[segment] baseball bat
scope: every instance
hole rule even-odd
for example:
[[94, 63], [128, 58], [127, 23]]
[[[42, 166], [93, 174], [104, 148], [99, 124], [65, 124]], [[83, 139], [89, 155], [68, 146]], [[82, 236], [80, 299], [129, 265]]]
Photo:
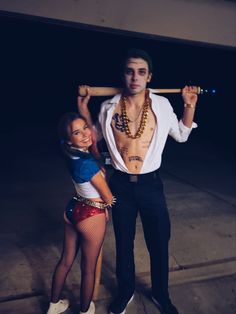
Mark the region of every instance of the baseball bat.
[[[93, 96], [111, 96], [117, 94], [122, 93], [123, 89], [124, 88], [110, 87], [89, 87], [90, 95]], [[181, 93], [182, 91], [182, 89], [181, 88], [171, 89], [155, 89], [149, 88], [149, 90], [153, 93], [161, 94], [164, 93]], [[80, 96], [84, 97], [85, 96], [87, 95], [87, 91], [86, 87], [82, 86], [80, 86], [78, 91]], [[197, 94], [201, 94], [202, 93], [202, 89], [200, 87], [196, 87], [195, 89], [195, 93]]]

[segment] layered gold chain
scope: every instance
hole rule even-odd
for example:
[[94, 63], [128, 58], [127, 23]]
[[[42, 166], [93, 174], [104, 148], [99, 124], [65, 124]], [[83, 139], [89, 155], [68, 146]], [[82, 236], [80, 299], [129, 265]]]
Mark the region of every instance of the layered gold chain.
[[148, 91], [147, 92], [146, 90], [144, 103], [142, 109], [142, 114], [140, 123], [139, 127], [137, 131], [134, 135], [132, 135], [128, 124], [130, 121], [128, 117], [126, 108], [127, 98], [125, 95], [122, 95], [121, 100], [121, 113], [122, 119], [124, 123], [124, 127], [126, 135], [130, 138], [135, 139], [141, 137], [141, 136], [143, 133], [146, 126], [147, 119], [148, 115], [148, 111], [151, 103], [151, 99], [150, 99]]

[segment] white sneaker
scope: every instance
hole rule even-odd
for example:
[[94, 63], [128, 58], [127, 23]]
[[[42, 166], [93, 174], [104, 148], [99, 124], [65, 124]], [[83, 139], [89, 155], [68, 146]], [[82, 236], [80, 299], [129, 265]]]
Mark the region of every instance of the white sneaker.
[[89, 309], [85, 312], [80, 311], [80, 314], [94, 314], [95, 312], [95, 305], [93, 301], [91, 301], [89, 308]]
[[59, 314], [64, 312], [69, 306], [69, 301], [66, 299], [62, 299], [64, 300], [60, 300], [56, 303], [54, 303], [50, 302], [49, 308], [47, 312], [47, 314]]

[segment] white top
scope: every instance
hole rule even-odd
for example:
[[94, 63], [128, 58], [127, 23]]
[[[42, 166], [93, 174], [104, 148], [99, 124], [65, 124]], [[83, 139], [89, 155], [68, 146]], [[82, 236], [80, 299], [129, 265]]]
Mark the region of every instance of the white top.
[[79, 196], [90, 199], [91, 198], [99, 198], [101, 197], [99, 193], [97, 192], [96, 188], [92, 185], [90, 181], [82, 183], [78, 183], [76, 182], [72, 179], [73, 182], [77, 193], [78, 195]]
[[[150, 97], [152, 101], [151, 106], [157, 120], [157, 127], [152, 138], [152, 140], [147, 152], [141, 169], [140, 174], [148, 173], [154, 171], [160, 167], [162, 158], [162, 154], [168, 135], [174, 138], [178, 142], [186, 142], [192, 129], [197, 127], [197, 124], [193, 122], [191, 128], [186, 127], [181, 120], [179, 122], [168, 99], [162, 96], [156, 95], [150, 92]], [[100, 114], [98, 119], [99, 123], [96, 127], [98, 133], [98, 137], [102, 138], [101, 132], [105, 140], [112, 160], [112, 164], [114, 168], [123, 172], [130, 173], [117, 149], [111, 125], [113, 113], [117, 104], [118, 104], [122, 94], [117, 94], [111, 99], [107, 100], [102, 103]]]

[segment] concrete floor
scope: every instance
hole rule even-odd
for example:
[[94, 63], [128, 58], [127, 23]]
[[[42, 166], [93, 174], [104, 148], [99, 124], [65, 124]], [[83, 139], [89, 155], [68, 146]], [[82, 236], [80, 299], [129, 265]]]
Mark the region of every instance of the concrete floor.
[[[185, 144], [168, 144], [164, 157], [162, 172], [172, 224], [172, 235], [170, 245], [170, 293], [181, 314], [236, 314], [236, 213], [235, 215], [236, 199], [235, 161], [232, 154], [222, 150], [209, 143], [191, 141]], [[63, 162], [51, 142], [50, 138], [46, 139], [45, 134], [41, 133], [36, 142], [30, 146], [17, 140], [17, 134], [12, 134], [7, 143], [5, 135], [1, 137], [6, 154], [2, 155], [1, 166], [1, 195], [0, 246], [1, 251], [0, 268], [0, 313], [15, 314], [41, 314], [46, 312], [50, 293], [51, 274], [60, 255], [63, 232], [62, 212], [67, 201], [73, 194], [73, 187]], [[158, 314], [159, 312], [149, 298], [150, 279], [149, 274], [149, 261], [143, 238], [141, 222], [138, 217], [135, 246], [137, 287], [134, 300], [129, 307], [126, 314]], [[107, 313], [107, 307], [115, 291], [115, 255], [112, 222], [109, 221], [103, 251], [103, 263], [100, 292], [97, 304], [96, 314]], [[80, 272], [78, 255], [63, 292], [71, 301], [71, 308], [64, 313], [78, 313]]]

